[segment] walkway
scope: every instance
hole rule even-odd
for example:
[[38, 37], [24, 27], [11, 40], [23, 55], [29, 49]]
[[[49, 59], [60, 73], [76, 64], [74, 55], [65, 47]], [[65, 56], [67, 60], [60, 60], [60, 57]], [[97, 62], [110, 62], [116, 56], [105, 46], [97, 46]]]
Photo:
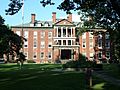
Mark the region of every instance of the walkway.
[[111, 84], [120, 86], [120, 79], [115, 78], [106, 74], [105, 72], [101, 71], [93, 71], [93, 75], [94, 75], [106, 81], [111, 83]]

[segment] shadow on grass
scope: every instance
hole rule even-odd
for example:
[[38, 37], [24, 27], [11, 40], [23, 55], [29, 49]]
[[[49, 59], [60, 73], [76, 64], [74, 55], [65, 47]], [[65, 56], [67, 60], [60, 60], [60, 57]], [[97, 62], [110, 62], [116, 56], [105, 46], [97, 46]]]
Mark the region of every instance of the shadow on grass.
[[[42, 71], [36, 71], [32, 70], [31, 72], [29, 71], [26, 72], [22, 71], [21, 73], [17, 72], [15, 72], [17, 73], [10, 76], [8, 77], [10, 78], [5, 80], [1, 81], [5, 83], [0, 83], [0, 90], [28, 90], [26, 89], [33, 90], [84, 90], [85, 88], [84, 74], [80, 73], [63, 73], [44, 71], [46, 72]], [[5, 76], [4, 78], [6, 78]]]
[[120, 86], [114, 85], [112, 85], [112, 84], [101, 79], [96, 77], [93, 77], [93, 85], [92, 90], [119, 90]]

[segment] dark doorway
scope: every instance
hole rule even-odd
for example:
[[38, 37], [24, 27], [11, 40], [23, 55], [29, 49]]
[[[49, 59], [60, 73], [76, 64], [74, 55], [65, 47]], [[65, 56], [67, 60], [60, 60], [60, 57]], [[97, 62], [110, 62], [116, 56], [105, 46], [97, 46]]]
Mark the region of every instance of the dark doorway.
[[71, 59], [71, 50], [67, 50], [69, 49], [65, 50], [61, 50], [61, 59]]

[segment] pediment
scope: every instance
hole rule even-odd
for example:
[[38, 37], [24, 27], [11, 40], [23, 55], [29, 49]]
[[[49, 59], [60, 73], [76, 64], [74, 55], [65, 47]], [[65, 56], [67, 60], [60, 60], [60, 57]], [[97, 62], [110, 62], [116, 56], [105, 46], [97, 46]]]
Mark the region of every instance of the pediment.
[[53, 25], [66, 25], [64, 26], [68, 25], [72, 26], [70, 25], [74, 26], [73, 25], [75, 26], [76, 25], [66, 19], [62, 19], [58, 21]]

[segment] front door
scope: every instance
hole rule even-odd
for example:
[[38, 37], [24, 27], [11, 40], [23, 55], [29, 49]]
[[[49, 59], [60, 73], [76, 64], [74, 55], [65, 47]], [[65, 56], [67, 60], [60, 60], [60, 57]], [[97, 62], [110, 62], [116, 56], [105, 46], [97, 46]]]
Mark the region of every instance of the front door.
[[71, 59], [71, 50], [67, 49], [63, 49], [65, 50], [61, 50], [61, 58], [62, 60], [69, 59], [67, 60]]

